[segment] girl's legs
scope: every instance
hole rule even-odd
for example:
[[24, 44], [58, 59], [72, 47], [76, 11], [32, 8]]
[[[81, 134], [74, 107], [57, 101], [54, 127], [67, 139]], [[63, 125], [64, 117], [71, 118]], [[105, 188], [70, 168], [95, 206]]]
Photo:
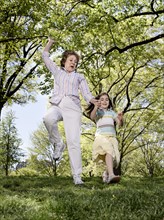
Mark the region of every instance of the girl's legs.
[[82, 184], [81, 178], [80, 176], [82, 172], [82, 162], [80, 145], [80, 141], [81, 123], [81, 111], [79, 107], [68, 97], [65, 97], [59, 105], [62, 111], [64, 125], [67, 143], [68, 151], [70, 160], [71, 168], [74, 179], [75, 184]]
[[56, 159], [56, 160], [61, 157], [63, 149], [63, 143], [62, 139], [58, 130], [58, 126], [57, 123], [62, 120], [62, 113], [59, 107], [54, 105], [52, 105], [48, 110], [46, 114], [43, 119], [44, 124], [47, 130], [49, 135], [49, 139], [51, 143], [54, 148], [54, 159]]
[[111, 155], [107, 153], [105, 156], [106, 170], [103, 172], [102, 177], [104, 183], [108, 183], [108, 177], [114, 175], [113, 170], [113, 159]]
[[107, 153], [105, 157], [105, 161], [107, 166], [107, 171], [109, 176], [114, 175], [113, 170], [113, 159], [111, 155]]
[[120, 180], [120, 176], [115, 176], [113, 170], [113, 159], [112, 155], [111, 155], [107, 153], [105, 157], [106, 167], [107, 165], [107, 171], [106, 173], [108, 174], [108, 178], [106, 182], [109, 183], [118, 183]]

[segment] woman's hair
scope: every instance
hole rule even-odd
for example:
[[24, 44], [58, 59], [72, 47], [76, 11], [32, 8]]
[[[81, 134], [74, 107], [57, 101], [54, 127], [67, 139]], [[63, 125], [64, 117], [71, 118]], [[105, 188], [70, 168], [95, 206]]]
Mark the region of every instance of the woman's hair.
[[62, 58], [60, 62], [62, 68], [63, 67], [65, 66], [66, 59], [67, 61], [68, 56], [73, 55], [75, 56], [77, 60], [77, 64], [76, 67], [77, 67], [80, 57], [75, 51], [69, 50], [67, 50], [62, 54]]
[[[109, 100], [109, 104], [108, 109], [111, 108], [113, 108], [113, 105], [111, 100], [108, 94], [109, 93], [104, 92], [102, 93], [101, 93], [94, 98], [98, 100], [99, 100], [101, 96], [106, 95], [107, 96]], [[88, 107], [87, 107], [85, 111], [87, 116], [90, 117], [90, 115], [94, 108], [94, 104], [90, 103]]]

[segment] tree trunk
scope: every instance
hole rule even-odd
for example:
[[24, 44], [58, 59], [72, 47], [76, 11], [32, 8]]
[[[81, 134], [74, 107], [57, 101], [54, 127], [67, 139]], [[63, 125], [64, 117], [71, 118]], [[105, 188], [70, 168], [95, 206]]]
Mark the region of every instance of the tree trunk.
[[114, 168], [114, 174], [116, 175], [120, 175], [120, 177], [122, 173], [121, 168], [122, 170], [122, 156], [120, 154], [120, 162], [118, 167], [116, 168]]
[[8, 176], [8, 164], [6, 164], [5, 167], [5, 175]]
[[57, 165], [55, 160], [54, 159], [53, 166], [53, 172], [54, 176], [57, 176]]

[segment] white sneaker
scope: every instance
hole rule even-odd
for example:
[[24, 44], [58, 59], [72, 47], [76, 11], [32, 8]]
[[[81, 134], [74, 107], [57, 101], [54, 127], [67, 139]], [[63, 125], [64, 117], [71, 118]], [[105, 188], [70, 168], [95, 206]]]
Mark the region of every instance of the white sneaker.
[[60, 153], [60, 149], [58, 145], [56, 144], [54, 144], [53, 147], [54, 147], [53, 158], [55, 160], [59, 159], [60, 155], [61, 157]]
[[66, 147], [67, 146], [63, 143], [57, 143], [59, 144], [54, 144], [54, 152], [53, 156], [54, 160], [55, 160], [59, 163], [61, 160], [62, 159], [62, 155]]
[[108, 175], [107, 171], [104, 171], [102, 175], [102, 178], [104, 183], [108, 183]]
[[80, 176], [79, 175], [74, 175], [73, 177], [75, 186], [76, 185], [81, 185], [85, 183], [82, 181]]

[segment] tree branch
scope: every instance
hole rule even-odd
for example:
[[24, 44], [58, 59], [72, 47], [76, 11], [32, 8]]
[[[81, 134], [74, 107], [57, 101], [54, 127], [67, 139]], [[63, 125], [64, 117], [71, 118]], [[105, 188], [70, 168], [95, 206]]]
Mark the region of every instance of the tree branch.
[[38, 38], [46, 38], [49, 36], [47, 35], [37, 35], [39, 36], [29, 37], [23, 37], [25, 36], [21, 37], [12, 37], [4, 39], [0, 39], [0, 43], [7, 43], [11, 41], [15, 41], [18, 40], [16, 41], [25, 40], [32, 40]]
[[27, 73], [26, 75], [21, 81], [15, 88], [14, 90], [9, 92], [7, 95], [9, 97], [11, 97], [14, 93], [18, 91], [19, 89], [23, 84], [25, 79], [26, 79], [31, 75], [33, 75], [31, 74], [35, 71], [36, 67], [40, 64], [36, 64], [33, 68], [31, 68], [29, 72], [28, 71], [28, 75]]
[[150, 43], [151, 42], [153, 42], [159, 39], [164, 37], [164, 34], [160, 34], [156, 36], [149, 39], [148, 39], [138, 42], [131, 44], [123, 48], [120, 48], [116, 46], [113, 47], [107, 51], [106, 51], [104, 55], [106, 56], [111, 52], [115, 50], [117, 50], [120, 54], [134, 47]]

